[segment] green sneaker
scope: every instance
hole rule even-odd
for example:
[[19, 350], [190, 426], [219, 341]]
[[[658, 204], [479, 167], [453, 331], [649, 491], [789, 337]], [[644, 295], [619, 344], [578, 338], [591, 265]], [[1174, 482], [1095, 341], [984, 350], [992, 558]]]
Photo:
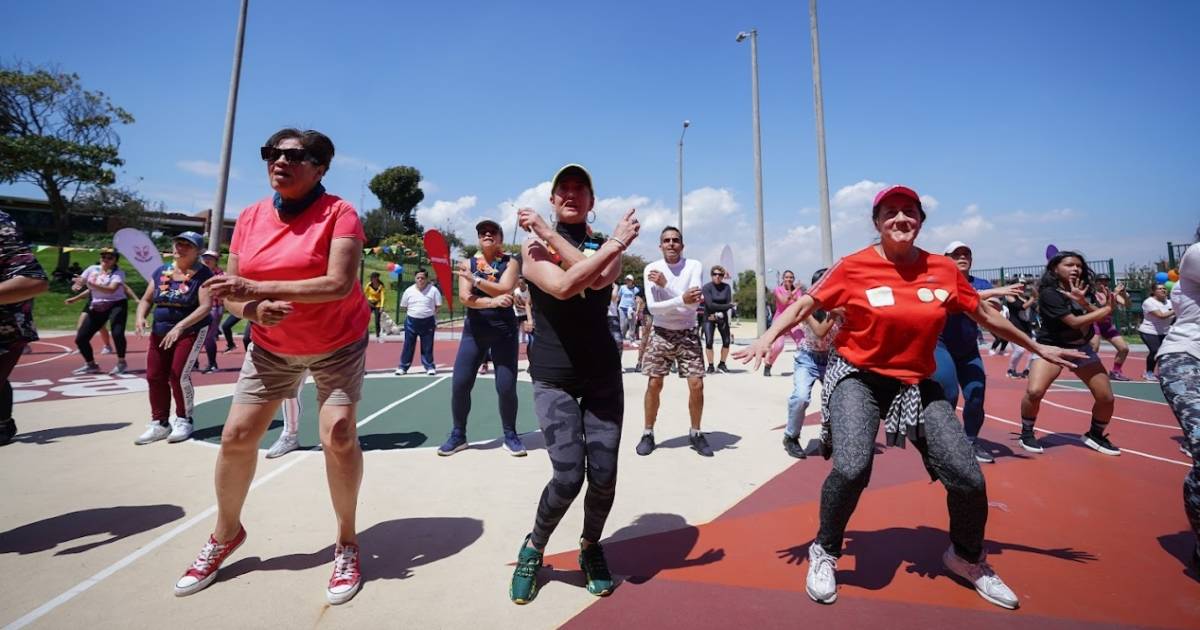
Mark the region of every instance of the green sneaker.
[[579, 555], [579, 564], [585, 575], [587, 582], [587, 590], [592, 594], [598, 596], [606, 596], [612, 592], [614, 583], [613, 579], [608, 569], [602, 546], [598, 543], [594, 543], [585, 548], [581, 546], [581, 551]]
[[517, 564], [510, 585], [509, 595], [511, 600], [518, 605], [526, 604], [535, 598], [537, 591], [537, 572], [543, 565], [543, 553], [537, 551], [529, 546], [530, 535], [524, 539], [518, 555]]

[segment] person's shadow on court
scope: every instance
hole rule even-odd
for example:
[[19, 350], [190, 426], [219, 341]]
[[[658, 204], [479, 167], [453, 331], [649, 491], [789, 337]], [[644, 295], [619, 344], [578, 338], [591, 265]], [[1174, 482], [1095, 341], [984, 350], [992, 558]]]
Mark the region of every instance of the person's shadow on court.
[[[737, 449], [736, 444], [742, 439], [740, 435], [733, 434], [722, 431], [714, 431], [710, 432], [704, 432], [705, 437], [714, 453], [722, 450], [731, 449]], [[689, 435], [683, 435], [670, 438], [658, 444], [656, 448], [690, 448], [691, 446]]]
[[[364, 584], [381, 579], [406, 579], [412, 576], [414, 568], [433, 563], [457, 554], [478, 540], [483, 534], [483, 522], [477, 519], [462, 517], [419, 517], [390, 520], [378, 523], [359, 533], [359, 543], [362, 550], [361, 567]], [[314, 552], [279, 556], [265, 560], [256, 556], [239, 559], [221, 570], [216, 581], [224, 582], [254, 571], [272, 571], [276, 570], [299, 571], [332, 564], [334, 557], [334, 545], [329, 545]]]
[[1183, 566], [1183, 574], [1200, 583], [1200, 569], [1195, 558], [1196, 548], [1196, 538], [1193, 532], [1185, 530], [1177, 533], [1159, 536], [1157, 540], [1164, 551], [1178, 560]]
[[[870, 590], [881, 590], [892, 582], [901, 565], [905, 565], [905, 572], [932, 579], [942, 575], [957, 579], [943, 567], [942, 556], [949, 544], [948, 532], [934, 527], [921, 526], [914, 528], [897, 527], [874, 531], [847, 531], [843, 554], [855, 556], [855, 570], [837, 570], [837, 583], [857, 586]], [[1083, 563], [1097, 560], [1096, 556], [1089, 552], [1070, 548], [1043, 549], [1025, 545], [989, 540], [985, 540], [984, 549], [989, 556], [1002, 554], [1007, 551], [1039, 554], [1071, 562]], [[777, 551], [778, 557], [789, 564], [799, 565], [807, 562], [810, 542]]]
[[379, 433], [363, 435], [359, 435], [359, 441], [363, 451], [388, 450], [393, 450], [415, 448], [425, 445], [429, 440], [427, 435], [418, 431], [411, 432]]
[[158, 505], [123, 506], [87, 509], [64, 514], [25, 525], [0, 533], [0, 554], [13, 553], [24, 555], [50, 550], [68, 542], [100, 535], [109, 535], [107, 539], [58, 550], [54, 556], [82, 553], [159, 527], [181, 518], [185, 515], [183, 508], [175, 505], [157, 504]]
[[[694, 558], [689, 558], [699, 538], [699, 529], [691, 525], [680, 515], [665, 513], [647, 513], [636, 518], [633, 523], [616, 531], [603, 542], [610, 570], [616, 576], [628, 576], [624, 581], [636, 584], [642, 584], [652, 579], [661, 571], [709, 564], [721, 561], [725, 555], [724, 549], [709, 549]], [[567, 570], [551, 569], [547, 577], [547, 581], [559, 581], [582, 587], [586, 585], [586, 580], [581, 570]]]
[[14, 438], [14, 442], [37, 444], [41, 445], [54, 443], [61, 438], [88, 435], [101, 432], [119, 430], [131, 426], [130, 422], [115, 422], [83, 425], [57, 427], [19, 434]]

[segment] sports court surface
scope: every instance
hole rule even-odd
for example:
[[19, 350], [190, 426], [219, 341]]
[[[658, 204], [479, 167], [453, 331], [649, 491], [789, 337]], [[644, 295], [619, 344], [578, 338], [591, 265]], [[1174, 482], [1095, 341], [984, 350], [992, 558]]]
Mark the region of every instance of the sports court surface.
[[[225, 371], [197, 377], [197, 434], [188, 443], [133, 446], [149, 415], [142, 369], [145, 341], [130, 338], [131, 377], [74, 377], [69, 337], [46, 337], [16, 369], [18, 438], [0, 451], [5, 507], [0, 514], [0, 627], [70, 628], [259, 627], [767, 628], [809, 625], [915, 627], [1135, 627], [1200, 628], [1200, 576], [1187, 563], [1191, 538], [1181, 504], [1181, 481], [1191, 462], [1179, 451], [1180, 431], [1155, 384], [1120, 384], [1111, 436], [1124, 455], [1106, 458], [1077, 440], [1088, 424], [1090, 395], [1064, 380], [1047, 397], [1039, 422], [1045, 454], [1027, 455], [1014, 441], [1023, 382], [1004, 378], [1007, 357], [985, 357], [990, 378], [983, 435], [998, 460], [984, 467], [991, 505], [986, 546], [991, 563], [1022, 599], [1018, 611], [999, 610], [947, 575], [939, 560], [948, 543], [944, 491], [925, 474], [915, 449], [879, 449], [870, 486], [850, 523], [835, 606], [817, 606], [804, 594], [808, 544], [816, 531], [819, 490], [830, 464], [816, 455], [802, 461], [786, 457], [780, 443], [791, 373], [789, 351], [769, 379], [746, 371], [706, 379], [705, 427], [717, 456], [703, 459], [686, 447], [686, 387], [674, 377], [667, 380], [657, 433], [661, 448], [649, 457], [637, 457], [645, 377], [626, 373], [626, 420], [617, 500], [606, 529], [609, 563], [621, 582], [612, 596], [600, 600], [586, 593], [575, 558], [582, 505], [574, 506], [552, 538], [537, 600], [519, 608], [507, 600], [512, 564], [550, 470], [533, 417], [528, 376], [521, 372], [519, 425], [530, 453], [513, 459], [502, 448], [491, 378], [479, 377], [468, 436], [476, 447], [446, 459], [434, 455], [449, 426], [449, 370], [455, 341], [438, 340], [440, 375], [392, 377], [400, 343], [370, 344], [369, 378], [358, 418], [367, 463], [358, 514], [365, 585], [351, 603], [331, 608], [325, 601], [334, 530], [320, 451], [307, 450], [260, 462], [243, 518], [250, 537], [206, 591], [176, 599], [171, 587], [205, 541], [215, 514], [212, 474], [220, 428], [242, 353], [220, 356]], [[316, 443], [308, 390], [300, 444]], [[812, 413], [802, 441], [814, 439], [818, 413]], [[637, 353], [627, 350], [624, 363], [631, 368]]]

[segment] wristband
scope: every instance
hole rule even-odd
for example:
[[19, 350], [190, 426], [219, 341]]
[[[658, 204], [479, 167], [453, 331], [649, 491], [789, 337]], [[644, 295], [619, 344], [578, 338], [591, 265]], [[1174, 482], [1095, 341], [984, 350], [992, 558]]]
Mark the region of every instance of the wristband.
[[622, 251], [628, 249], [628, 244], [621, 239], [615, 236], [610, 236], [608, 240], [616, 241], [621, 247]]

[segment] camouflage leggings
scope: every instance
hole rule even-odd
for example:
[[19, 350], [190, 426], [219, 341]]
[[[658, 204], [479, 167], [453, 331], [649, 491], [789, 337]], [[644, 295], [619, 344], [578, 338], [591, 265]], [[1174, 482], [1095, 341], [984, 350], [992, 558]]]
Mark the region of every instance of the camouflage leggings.
[[598, 542], [615, 497], [618, 451], [622, 428], [624, 399], [622, 379], [618, 373], [610, 379], [590, 379], [576, 386], [565, 387], [534, 380], [534, 405], [553, 470], [553, 476], [541, 495], [530, 540], [536, 548], [543, 549], [561, 519], [581, 490], [586, 476], [588, 484], [584, 505], [584, 521], [582, 537], [591, 542]]
[[1173, 353], [1158, 357], [1159, 382], [1164, 395], [1183, 431], [1184, 445], [1192, 456], [1192, 468], [1184, 480], [1183, 493], [1185, 511], [1200, 548], [1200, 359], [1185, 353]]

